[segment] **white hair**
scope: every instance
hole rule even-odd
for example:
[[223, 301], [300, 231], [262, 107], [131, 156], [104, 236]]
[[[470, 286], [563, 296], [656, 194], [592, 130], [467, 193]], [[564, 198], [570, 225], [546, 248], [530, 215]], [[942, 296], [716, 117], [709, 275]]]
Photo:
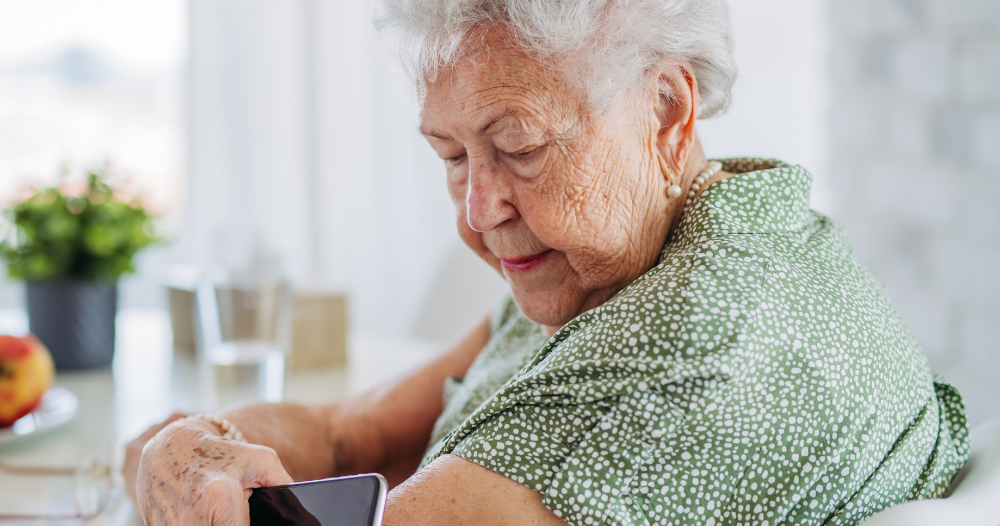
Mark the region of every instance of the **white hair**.
[[[705, 118], [726, 110], [737, 70], [732, 55], [728, 7], [725, 0], [382, 0], [376, 23], [381, 32], [398, 38], [404, 63], [411, 75], [433, 80], [443, 67], [452, 66], [475, 46], [485, 29], [500, 25], [509, 31], [525, 51], [555, 67], [585, 92], [592, 106], [599, 110], [607, 108], [619, 97], [643, 85], [650, 70], [666, 61], [676, 63], [689, 60], [698, 83], [701, 102], [699, 116]], [[660, 85], [658, 89], [670, 96], [668, 87]]]

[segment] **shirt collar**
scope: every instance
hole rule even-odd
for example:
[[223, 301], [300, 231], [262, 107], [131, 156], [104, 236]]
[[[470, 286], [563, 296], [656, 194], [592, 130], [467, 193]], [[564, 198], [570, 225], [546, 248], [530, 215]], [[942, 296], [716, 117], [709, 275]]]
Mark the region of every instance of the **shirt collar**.
[[812, 175], [799, 165], [791, 165], [775, 159], [721, 159], [724, 170], [738, 174], [729, 178], [713, 183], [692, 203], [685, 210], [680, 223], [668, 244], [702, 240], [728, 234], [763, 234], [796, 231], [804, 228], [812, 221], [809, 205]]

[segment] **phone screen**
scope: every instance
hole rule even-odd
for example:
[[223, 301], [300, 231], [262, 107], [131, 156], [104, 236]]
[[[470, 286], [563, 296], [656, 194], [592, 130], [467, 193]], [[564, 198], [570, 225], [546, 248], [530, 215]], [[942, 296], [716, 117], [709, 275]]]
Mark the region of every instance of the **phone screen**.
[[251, 526], [272, 526], [295, 525], [318, 526], [372, 526], [380, 524], [385, 492], [384, 480], [378, 475], [361, 475], [279, 486], [253, 489], [249, 502]]

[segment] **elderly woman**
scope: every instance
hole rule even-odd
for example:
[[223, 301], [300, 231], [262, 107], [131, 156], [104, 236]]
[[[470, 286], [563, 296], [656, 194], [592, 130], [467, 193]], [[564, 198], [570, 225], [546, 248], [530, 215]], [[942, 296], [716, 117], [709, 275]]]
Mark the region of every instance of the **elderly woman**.
[[[878, 284], [853, 256], [836, 225], [808, 208], [810, 176], [802, 167], [761, 159], [707, 160], [697, 137], [696, 122], [725, 108], [734, 76], [724, 0], [388, 0], [380, 24], [400, 35], [411, 56], [422, 104], [420, 130], [443, 161], [462, 240], [507, 279], [513, 296], [433, 363], [391, 385], [350, 400], [316, 407], [289, 403], [246, 405], [209, 417], [182, 419], [146, 433], [131, 448], [138, 503], [147, 524], [246, 524], [250, 488], [360, 472], [382, 472], [392, 483], [385, 524], [852, 524], [896, 502], [940, 496], [967, 455], [967, 429], [958, 392], [929, 371], [923, 354]], [[232, 440], [237, 428], [249, 443]]]

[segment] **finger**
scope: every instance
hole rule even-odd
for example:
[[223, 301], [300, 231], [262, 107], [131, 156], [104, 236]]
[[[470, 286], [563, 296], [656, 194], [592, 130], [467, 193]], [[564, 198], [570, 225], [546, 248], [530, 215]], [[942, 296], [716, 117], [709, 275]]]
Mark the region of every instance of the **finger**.
[[143, 445], [157, 433], [167, 424], [163, 423], [158, 423], [152, 425], [145, 431], [140, 435], [131, 441], [129, 445], [138, 443], [141, 450], [141, 445]]
[[180, 419], [187, 417], [189, 415], [175, 412], [162, 422], [154, 424], [138, 437], [131, 442], [141, 441], [143, 444], [153, 437], [158, 432], [168, 425]]
[[243, 498], [239, 503], [239, 512], [234, 515], [234, 518], [237, 520], [232, 524], [235, 526], [250, 526], [249, 503], [247, 498]]
[[189, 414], [177, 412], [173, 412], [162, 424], [164, 426], [168, 425], [180, 419], [190, 416]]
[[294, 482], [283, 466], [278, 456], [273, 449], [262, 446], [252, 446], [253, 451], [248, 453], [248, 464], [244, 473], [243, 486], [247, 499], [252, 488], [282, 485]]
[[139, 465], [145, 444], [162, 428], [162, 424], [156, 424], [148, 429], [141, 435], [127, 444], [125, 458], [123, 462], [121, 470], [129, 497], [136, 503], [136, 494], [135, 485]]
[[129, 442], [126, 446], [126, 455], [121, 469], [125, 482], [127, 492], [133, 503], [137, 503], [137, 496], [135, 486], [138, 467], [145, 444], [165, 426], [185, 416], [180, 413], [174, 413], [163, 422], [151, 426], [138, 437]]
[[174, 413], [162, 422], [152, 425], [143, 433], [138, 437], [132, 441], [132, 443], [141, 442], [139, 449], [141, 450], [142, 445], [154, 436], [165, 427], [178, 420], [189, 416], [181, 413], [180, 413]]
[[224, 479], [220, 479], [209, 483], [199, 497], [205, 499], [207, 524], [214, 526], [249, 526], [249, 512], [247, 502], [244, 496], [242, 487], [235, 481]]
[[127, 493], [133, 504], [137, 504], [137, 494], [136, 485], [139, 465], [139, 461], [141, 457], [141, 450], [136, 454], [131, 451], [126, 452], [126, 457], [121, 469]]

